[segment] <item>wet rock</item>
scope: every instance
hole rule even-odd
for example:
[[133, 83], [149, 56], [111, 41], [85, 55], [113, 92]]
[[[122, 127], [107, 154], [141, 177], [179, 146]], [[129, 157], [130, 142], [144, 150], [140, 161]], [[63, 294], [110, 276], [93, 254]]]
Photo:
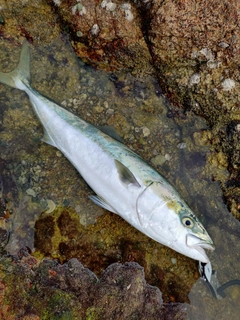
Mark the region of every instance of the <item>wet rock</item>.
[[218, 162], [222, 160], [222, 164], [225, 160], [225, 166], [228, 168], [229, 174], [225, 180], [221, 179], [223, 183], [222, 184], [222, 189], [224, 193], [224, 197], [227, 204], [230, 210], [235, 217], [240, 221], [240, 187], [239, 178], [240, 156], [240, 120], [232, 120], [227, 124], [223, 126], [219, 126], [216, 130], [218, 136], [214, 140], [218, 154], [222, 155]]
[[118, 0], [110, 1], [112, 0], [83, 0], [79, 2], [72, 1], [49, 1], [55, 9], [59, 16], [63, 27], [69, 29], [75, 51], [80, 58], [89, 63], [108, 70], [123, 68], [140, 73], [150, 72], [151, 67], [150, 62], [151, 58], [141, 30], [141, 20], [134, 5], [129, 2]]
[[99, 280], [89, 269], [85, 268], [77, 259], [73, 259], [62, 265], [55, 260], [46, 259], [39, 263], [36, 259], [32, 257], [28, 250], [23, 249], [18, 258], [2, 255], [0, 266], [2, 270], [6, 270], [0, 276], [1, 307], [0, 312], [1, 319], [12, 319], [11, 316], [23, 319], [28, 319], [34, 315], [34, 319], [47, 319], [60, 318], [67, 315], [69, 319], [91, 318], [98, 319], [149, 319], [173, 319], [182, 320], [187, 318], [186, 313], [186, 307], [182, 304], [163, 304], [160, 290], [147, 284], [144, 275], [143, 268], [136, 263], [128, 263], [124, 264], [116, 263], [109, 266], [103, 273]]
[[[239, 112], [234, 106], [238, 104], [239, 98], [239, 92], [237, 84], [239, 80], [239, 75], [236, 68], [240, 64], [239, 51], [240, 40], [236, 26], [239, 22], [239, 16], [235, 14], [240, 7], [239, 2], [235, 1], [227, 3], [220, 1], [196, 1], [188, 0], [183, 2], [179, 2], [168, 0], [163, 3], [160, 1], [154, 1], [150, 7], [145, 9], [148, 32], [149, 47], [153, 56], [153, 62], [158, 71], [158, 76], [167, 93], [176, 102], [178, 102], [186, 108], [193, 110], [197, 113], [203, 115], [212, 124], [216, 122], [221, 116], [223, 112], [231, 112], [230, 119], [239, 119]], [[224, 42], [227, 46], [219, 45]]]
[[15, 44], [19, 42], [19, 38], [26, 38], [30, 42], [39, 41], [43, 41], [48, 43], [54, 38], [59, 35], [60, 29], [53, 14], [49, 5], [44, 1], [39, 1], [37, 0], [20, 2], [16, 0], [9, 0], [7, 3], [1, 2], [1, 8], [2, 16], [4, 19], [4, 24], [0, 23], [0, 29], [1, 37], [10, 42]]

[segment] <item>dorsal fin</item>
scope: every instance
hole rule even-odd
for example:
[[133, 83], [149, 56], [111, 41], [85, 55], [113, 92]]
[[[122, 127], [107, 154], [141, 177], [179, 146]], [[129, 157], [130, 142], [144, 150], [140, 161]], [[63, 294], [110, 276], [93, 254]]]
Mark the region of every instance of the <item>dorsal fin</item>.
[[140, 185], [131, 171], [124, 165], [119, 161], [115, 159], [116, 160], [114, 160], [119, 177], [122, 183], [125, 187], [128, 187], [129, 184], [132, 184], [138, 187], [142, 187]]
[[104, 126], [97, 126], [97, 128], [117, 141], [123, 143], [123, 141], [116, 130], [115, 129], [115, 128], [111, 126], [106, 126], [106, 125]]

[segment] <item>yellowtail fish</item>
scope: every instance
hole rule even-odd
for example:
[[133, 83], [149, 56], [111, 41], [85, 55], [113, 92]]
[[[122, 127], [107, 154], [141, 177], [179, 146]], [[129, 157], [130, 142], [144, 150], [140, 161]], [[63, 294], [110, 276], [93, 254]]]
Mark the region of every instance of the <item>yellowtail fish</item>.
[[30, 86], [30, 56], [28, 43], [24, 41], [22, 48], [19, 64], [15, 70], [9, 73], [0, 73], [0, 82], [26, 92], [35, 112], [44, 128], [43, 141], [59, 149], [78, 171], [96, 195], [90, 196], [91, 200], [100, 206], [119, 215], [137, 229], [154, 240], [171, 248], [182, 254], [205, 263], [209, 261], [204, 249], [214, 249], [212, 240], [199, 220], [170, 184], [154, 169], [126, 146], [95, 127], [65, 109], [39, 93]]

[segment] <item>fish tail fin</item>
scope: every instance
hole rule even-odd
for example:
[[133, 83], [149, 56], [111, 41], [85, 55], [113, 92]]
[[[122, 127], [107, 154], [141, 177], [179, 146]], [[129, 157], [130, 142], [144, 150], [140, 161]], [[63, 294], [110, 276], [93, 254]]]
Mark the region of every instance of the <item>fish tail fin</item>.
[[24, 82], [29, 82], [30, 80], [30, 55], [28, 43], [26, 40], [24, 40], [21, 51], [19, 63], [17, 67], [11, 72], [7, 73], [0, 72], [0, 82], [14, 88], [17, 88], [21, 90], [24, 90], [26, 86], [25, 87]]

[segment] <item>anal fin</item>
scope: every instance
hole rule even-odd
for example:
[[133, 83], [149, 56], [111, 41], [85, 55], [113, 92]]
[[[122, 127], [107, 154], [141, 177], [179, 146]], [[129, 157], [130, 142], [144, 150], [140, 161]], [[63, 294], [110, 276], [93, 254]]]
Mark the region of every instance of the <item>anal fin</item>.
[[114, 209], [103, 200], [103, 199], [96, 195], [97, 196], [91, 195], [89, 197], [94, 203], [103, 208], [111, 212], [116, 213]]
[[49, 135], [46, 130], [44, 130], [44, 134], [41, 140], [42, 141], [45, 143], [46, 143], [52, 146], [56, 147], [55, 143], [54, 142]]

